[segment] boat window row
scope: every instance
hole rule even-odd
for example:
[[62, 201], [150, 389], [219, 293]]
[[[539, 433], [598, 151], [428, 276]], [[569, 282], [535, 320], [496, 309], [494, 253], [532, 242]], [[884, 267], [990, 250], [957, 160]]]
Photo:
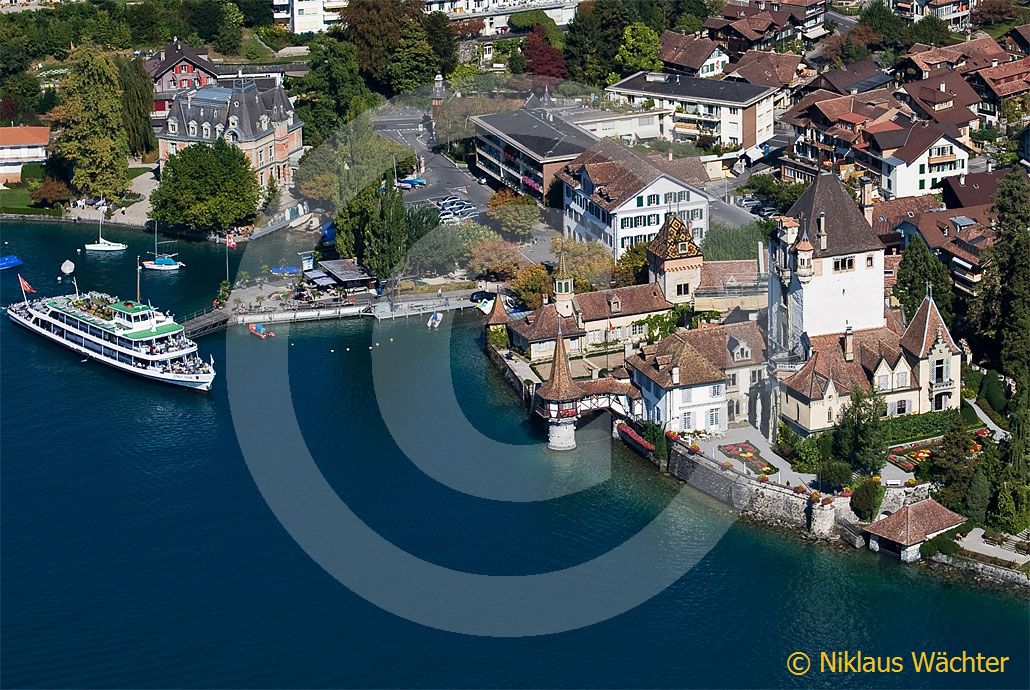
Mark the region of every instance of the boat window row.
[[127, 349], [138, 349], [138, 344], [131, 340], [114, 334], [102, 328], [93, 325], [59, 311], [53, 310], [50, 315], [54, 319], [60, 321], [81, 332], [85, 332], [92, 336], [114, 344]]

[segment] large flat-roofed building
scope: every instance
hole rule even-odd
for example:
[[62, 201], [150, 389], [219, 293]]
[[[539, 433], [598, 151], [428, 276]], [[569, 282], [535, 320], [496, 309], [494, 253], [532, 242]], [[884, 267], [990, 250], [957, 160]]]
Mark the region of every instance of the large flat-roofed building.
[[262, 187], [271, 179], [288, 184], [292, 179], [292, 170], [298, 161], [303, 149], [303, 124], [296, 115], [283, 87], [261, 90], [253, 80], [238, 80], [232, 88], [212, 85], [180, 93], [175, 98], [158, 136], [160, 164], [162, 168], [169, 158], [187, 146], [200, 143], [212, 143], [220, 137], [242, 150], [249, 160]]
[[559, 169], [588, 149], [597, 141], [596, 137], [577, 125], [569, 123], [558, 114], [546, 107], [531, 104], [521, 109], [471, 117], [475, 130], [476, 162], [481, 170], [500, 183], [518, 192], [542, 201], [550, 188]]
[[746, 149], [762, 143], [773, 137], [776, 87], [732, 81], [705, 79], [651, 72], [639, 72], [608, 87], [607, 91], [611, 99], [637, 106], [651, 105], [672, 110], [668, 128], [675, 139], [706, 140], [723, 145], [738, 145]]

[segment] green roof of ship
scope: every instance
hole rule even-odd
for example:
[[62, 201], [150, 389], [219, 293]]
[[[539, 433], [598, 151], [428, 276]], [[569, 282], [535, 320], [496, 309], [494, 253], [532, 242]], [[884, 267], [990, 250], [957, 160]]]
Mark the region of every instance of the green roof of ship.
[[[70, 300], [66, 297], [56, 297], [48, 300], [49, 306], [65, 313], [85, 323], [95, 326], [113, 334], [132, 340], [142, 340], [170, 334], [183, 330], [183, 326], [174, 322], [169, 322], [151, 329], [150, 325], [140, 324], [138, 330], [129, 330], [128, 326], [111, 322], [83, 312], [70, 304]], [[115, 310], [130, 314], [151, 310], [149, 306], [127, 301], [118, 301], [113, 304], [103, 305]]]
[[126, 301], [119, 301], [109, 305], [111, 309], [128, 314], [134, 314], [150, 310], [149, 305], [139, 303], [125, 300]]

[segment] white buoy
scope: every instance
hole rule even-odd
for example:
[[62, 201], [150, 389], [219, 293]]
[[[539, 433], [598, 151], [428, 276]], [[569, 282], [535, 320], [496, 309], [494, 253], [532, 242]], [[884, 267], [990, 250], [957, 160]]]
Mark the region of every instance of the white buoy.
[[350, 351], [350, 348], [348, 347], [344, 349], [348, 352]]
[[376, 347], [379, 347], [381, 343], [377, 342], [375, 344]]
[[330, 349], [331, 354], [332, 353], [335, 353], [335, 349]]
[[392, 337], [390, 337], [389, 341], [392, 342], [394, 341], [394, 338]]

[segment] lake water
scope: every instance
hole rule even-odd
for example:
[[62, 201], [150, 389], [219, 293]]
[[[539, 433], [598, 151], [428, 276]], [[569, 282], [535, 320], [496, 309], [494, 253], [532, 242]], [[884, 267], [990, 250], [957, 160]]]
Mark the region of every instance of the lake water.
[[[227, 375], [220, 375], [208, 396], [147, 383], [81, 360], [4, 320], [0, 332], [2, 570], [0, 576], [3, 660], [0, 679], [5, 687], [798, 687], [1026, 687], [1029, 612], [1025, 597], [989, 589], [865, 551], [813, 545], [762, 527], [736, 522], [725, 508], [671, 480], [606, 437], [603, 423], [582, 433], [576, 462], [546, 452], [543, 436], [481, 353], [479, 317], [470, 312], [431, 335], [418, 320], [377, 325], [366, 319], [295, 326], [264, 342], [240, 330], [200, 340], [201, 352], [229, 372], [226, 359], [261, 372], [285, 352], [297, 424], [325, 481], [363, 522], [397, 547], [439, 566], [486, 575], [528, 575], [569, 568], [602, 556], [665, 514], [658, 542], [666, 554], [701, 548], [695, 534], [721, 534], [681, 578], [636, 608], [587, 627], [547, 635], [509, 638], [467, 635], [419, 625], [375, 606], [342, 585], [303, 550], [265, 502], [237, 439]], [[559, 498], [530, 502], [490, 500], [463, 493], [427, 476], [401, 451], [416, 446], [459, 455], [466, 430], [437, 420], [445, 398], [426, 386], [444, 365], [468, 424], [509, 451], [483, 456], [476, 471], [503, 474], [515, 466], [532, 468], [547, 480], [566, 481], [592, 453], [611, 457], [611, 477], [600, 485]], [[17, 253], [27, 265], [0, 275], [2, 304], [18, 300], [18, 271], [43, 295], [66, 291], [55, 281], [61, 259], [75, 259], [80, 286], [130, 296], [135, 293], [134, 257], [153, 245], [145, 233], [111, 228], [110, 238], [132, 244], [124, 256], [76, 256], [92, 229], [65, 225], [21, 225], [3, 222], [3, 253]], [[822, 675], [794, 678], [785, 669], [786, 656], [795, 651], [851, 650], [884, 656], [926, 649], [1012, 656], [1005, 675]], [[185, 271], [143, 277], [143, 298], [180, 315], [206, 305], [224, 274], [224, 248], [205, 243], [178, 243]], [[626, 564], [609, 575], [630, 585], [660, 566], [659, 559]], [[391, 392], [405, 395], [403, 429], [376, 404]], [[291, 248], [254, 246], [274, 266]], [[263, 406], [260, 386], [249, 393], [253, 405]], [[396, 375], [372, 376], [385, 362]], [[354, 554], [353, 569], [374, 567]], [[283, 447], [284, 467], [295, 460]]]

